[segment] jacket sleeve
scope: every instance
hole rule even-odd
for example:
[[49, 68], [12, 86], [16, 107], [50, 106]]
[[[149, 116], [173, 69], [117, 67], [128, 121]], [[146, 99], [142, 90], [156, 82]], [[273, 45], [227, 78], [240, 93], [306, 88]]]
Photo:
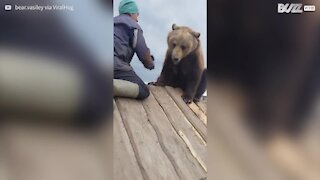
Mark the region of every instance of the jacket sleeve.
[[134, 33], [133, 44], [134, 49], [139, 59], [143, 64], [146, 68], [151, 69], [153, 69], [154, 65], [153, 59], [151, 56], [150, 51], [146, 44], [143, 34], [143, 31], [139, 29], [135, 29]]

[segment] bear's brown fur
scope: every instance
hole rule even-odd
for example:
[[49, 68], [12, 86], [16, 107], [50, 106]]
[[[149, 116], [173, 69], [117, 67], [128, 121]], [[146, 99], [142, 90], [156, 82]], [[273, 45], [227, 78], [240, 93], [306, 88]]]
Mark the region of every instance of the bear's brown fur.
[[164, 86], [168, 85], [169, 86], [182, 88], [183, 92], [182, 98], [186, 103], [190, 103], [193, 101], [199, 101], [202, 95], [206, 89], [206, 71], [204, 67], [204, 60], [201, 48], [199, 39], [200, 33], [194, 31], [188, 27], [184, 26], [178, 26], [174, 24], [172, 26], [172, 31], [168, 35], [167, 39], [168, 47], [162, 71], [155, 85]]

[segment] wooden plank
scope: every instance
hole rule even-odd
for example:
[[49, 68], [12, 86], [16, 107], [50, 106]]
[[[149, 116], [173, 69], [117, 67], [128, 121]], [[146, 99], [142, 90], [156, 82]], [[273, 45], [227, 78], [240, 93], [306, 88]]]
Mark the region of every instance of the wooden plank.
[[203, 101], [198, 102], [196, 103], [200, 109], [204, 112], [205, 115], [207, 115], [207, 103]]
[[[186, 146], [183, 140], [179, 136], [175, 130], [172, 126], [165, 113], [160, 106], [154, 96], [150, 94], [149, 98], [144, 101], [143, 105], [148, 115], [151, 124], [154, 128], [159, 138], [159, 142], [162, 148], [169, 158], [174, 166], [176, 170], [179, 175], [180, 179], [184, 179], [189, 180], [205, 178], [206, 177], [206, 173], [197, 160], [193, 156], [193, 154], [198, 154], [198, 152], [193, 152], [193, 149], [191, 145]], [[201, 147], [205, 148], [204, 145]], [[185, 123], [188, 121], [184, 121]]]
[[167, 117], [173, 126], [176, 131], [186, 144], [191, 152], [198, 161], [205, 171], [207, 169], [205, 161], [207, 158], [207, 154], [206, 143], [202, 138], [200, 134], [195, 130], [193, 126], [187, 119], [174, 101], [167, 92], [165, 88], [163, 87], [158, 87], [150, 86], [150, 89], [152, 93], [164, 111]]
[[186, 144], [188, 148], [189, 148], [191, 153], [200, 164], [207, 173], [207, 168], [205, 162], [204, 163], [204, 159], [201, 158], [195, 150], [191, 144], [189, 140], [190, 139], [187, 139], [183, 132], [180, 129], [178, 132], [180, 136]]
[[114, 153], [114, 178], [115, 180], [120, 179], [118, 180], [128, 179], [139, 180], [143, 179], [143, 177], [140, 170], [133, 150], [130, 141], [123, 123], [118, 110], [117, 106], [114, 104], [113, 121], [114, 121], [113, 126], [113, 141], [114, 147], [113, 145]]
[[182, 99], [181, 96], [181, 89], [180, 91], [177, 89], [172, 88], [172, 87], [167, 86], [165, 87], [167, 91], [178, 106], [185, 115], [190, 122], [195, 128], [206, 142], [207, 136], [207, 129], [203, 123], [201, 121], [194, 113], [186, 104]]
[[196, 104], [192, 102], [192, 103], [188, 105], [189, 107], [200, 120], [206, 125], [207, 125], [207, 117], [204, 113], [200, 108], [200, 107], [196, 105]]
[[140, 101], [135, 100], [131, 99], [118, 99], [117, 103], [119, 110], [121, 116], [128, 133], [134, 151], [136, 155], [139, 166], [143, 175], [144, 179], [180, 179], [174, 167], [166, 155], [162, 150], [156, 133], [150, 123], [147, 115]]

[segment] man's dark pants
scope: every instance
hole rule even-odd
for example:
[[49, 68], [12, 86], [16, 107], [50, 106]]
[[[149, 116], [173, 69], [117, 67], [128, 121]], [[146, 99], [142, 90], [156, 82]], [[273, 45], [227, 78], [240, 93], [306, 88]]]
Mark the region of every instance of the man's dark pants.
[[114, 79], [119, 79], [129, 81], [138, 84], [139, 88], [139, 93], [137, 99], [144, 99], [148, 97], [150, 93], [148, 88], [147, 86], [133, 70], [126, 71], [120, 70], [114, 70]]

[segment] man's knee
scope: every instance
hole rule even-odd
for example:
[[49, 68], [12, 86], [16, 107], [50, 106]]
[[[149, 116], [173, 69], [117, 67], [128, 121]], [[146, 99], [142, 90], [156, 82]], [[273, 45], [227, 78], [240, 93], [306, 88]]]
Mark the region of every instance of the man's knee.
[[141, 99], [142, 100], [147, 98], [148, 96], [149, 98], [150, 92], [147, 86], [146, 85], [142, 86], [140, 84], [139, 90], [139, 94], [137, 98], [137, 99]]
[[136, 98], [142, 100], [148, 97], [150, 94], [149, 90], [146, 84], [138, 77], [134, 71], [115, 71], [114, 73], [115, 79], [122, 79], [133, 83], [138, 85], [139, 87], [138, 92], [139, 90], [138, 96], [134, 98]]

